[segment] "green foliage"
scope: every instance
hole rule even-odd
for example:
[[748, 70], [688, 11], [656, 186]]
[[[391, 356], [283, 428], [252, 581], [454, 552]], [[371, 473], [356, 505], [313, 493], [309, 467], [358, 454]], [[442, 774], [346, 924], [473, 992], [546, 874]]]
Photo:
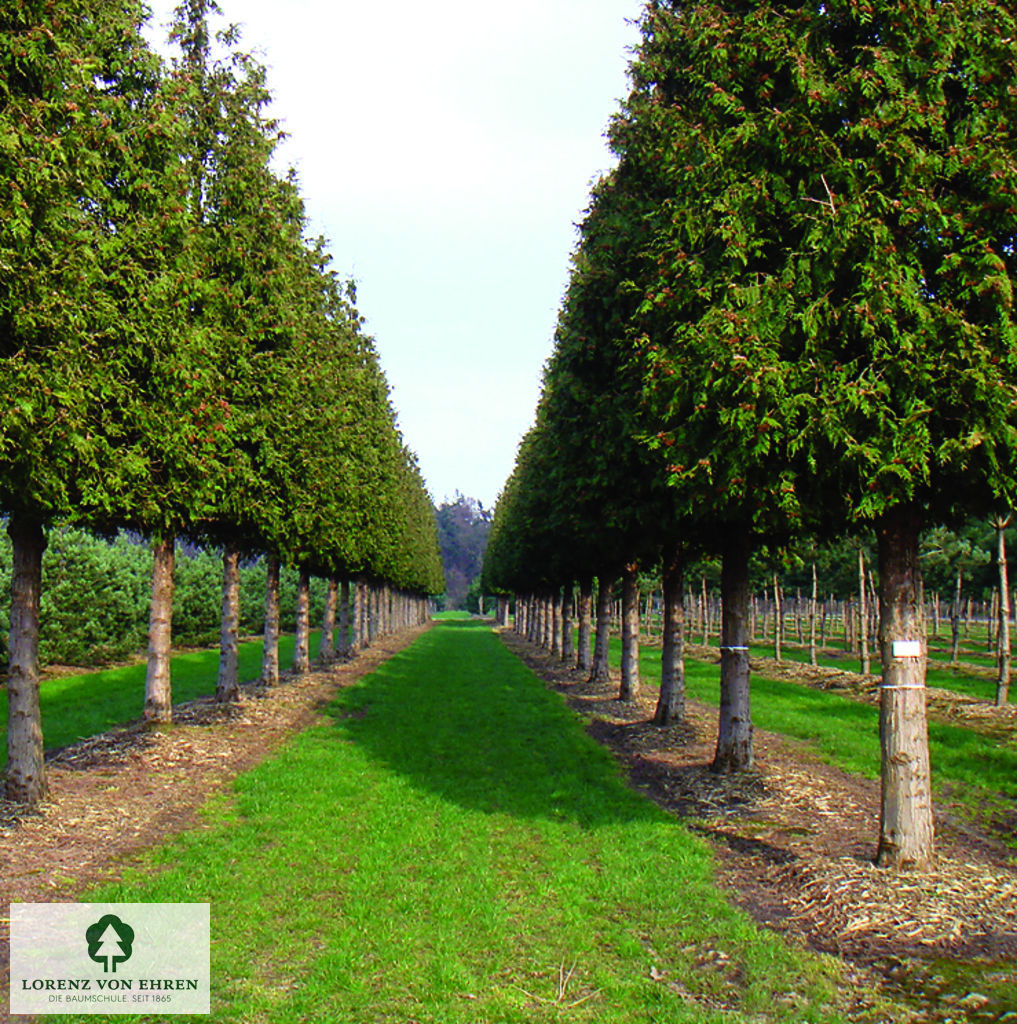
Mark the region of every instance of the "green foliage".
[[[474, 584], [481, 572], [492, 515], [476, 500], [457, 493], [455, 501], [442, 503], [435, 512], [444, 570], [446, 609], [463, 608], [468, 592], [474, 591]], [[476, 607], [476, 594], [474, 594], [474, 611]]]
[[898, 502], [917, 501], [938, 516], [989, 508], [997, 496], [1013, 492], [1015, 369], [1010, 291], [1017, 217], [1013, 94], [1008, 89], [1017, 56], [1012, 10], [983, 0], [958, 4], [786, 4], [728, 11], [724, 4], [650, 4], [644, 24], [644, 41], [633, 69], [633, 93], [612, 134], [630, 187], [659, 197], [652, 241], [644, 250], [655, 266], [636, 324], [651, 397], [666, 417], [663, 437], [675, 453], [673, 478], [726, 505], [741, 501], [797, 519], [804, 500], [810, 513], [825, 520], [872, 519]]

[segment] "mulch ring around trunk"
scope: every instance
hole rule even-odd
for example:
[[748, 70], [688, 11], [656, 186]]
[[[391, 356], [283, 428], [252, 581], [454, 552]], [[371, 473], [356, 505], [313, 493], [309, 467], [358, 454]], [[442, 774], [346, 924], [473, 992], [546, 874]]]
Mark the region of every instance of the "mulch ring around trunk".
[[584, 676], [511, 632], [501, 632], [504, 642], [588, 721], [589, 734], [612, 749], [629, 774], [632, 784], [710, 842], [717, 858], [719, 881], [757, 922], [811, 948], [840, 957], [861, 976], [873, 979], [914, 1006], [914, 1021], [1017, 1021], [1017, 1005], [1005, 1006], [978, 991], [979, 983], [1017, 984], [1017, 873], [1012, 852], [992, 838], [937, 813], [937, 857], [933, 870], [896, 875], [874, 865], [879, 825], [879, 784], [823, 763], [807, 743], [754, 729], [755, 770], [739, 775], [718, 775], [709, 770], [716, 740], [717, 708], [690, 701], [685, 724], [660, 728], [652, 723], [657, 694], [628, 702], [618, 701], [618, 682], [589, 683]]

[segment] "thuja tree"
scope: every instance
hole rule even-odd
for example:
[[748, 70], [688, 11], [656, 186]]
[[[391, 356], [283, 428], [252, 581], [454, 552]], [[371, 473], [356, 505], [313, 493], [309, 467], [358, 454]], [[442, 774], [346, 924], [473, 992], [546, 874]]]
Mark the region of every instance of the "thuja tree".
[[[737, 131], [738, 119], [718, 91], [716, 62], [737, 76], [742, 60], [714, 51], [722, 28], [741, 40], [742, 19], [711, 4], [677, 12], [666, 4], [651, 4], [644, 21], [642, 46], [632, 68], [633, 91], [612, 128], [612, 142], [620, 157], [615, 188], [641, 198], [645, 235], [633, 274], [642, 298], [628, 325], [653, 428], [647, 440], [665, 458], [664, 473], [703, 544], [721, 556], [722, 619], [719, 732], [713, 767], [720, 771], [738, 771], [753, 765], [749, 678], [749, 560], [761, 540], [778, 540], [793, 529], [799, 512], [794, 470], [787, 460], [787, 446], [797, 430], [796, 354], [782, 350], [781, 329], [790, 304], [776, 271], [780, 226], [764, 232], [737, 205], [744, 190], [759, 217], [772, 206], [769, 196], [742, 182], [749, 145]], [[759, 157], [758, 174], [768, 175], [765, 157]], [[757, 42], [745, 36], [746, 53]]]
[[[633, 119], [655, 127], [663, 143], [655, 156], [673, 198], [655, 253], [662, 271], [647, 299], [675, 320], [666, 348], [685, 347], [726, 379], [723, 423], [754, 423], [759, 436], [781, 441], [788, 469], [769, 484], [792, 495], [821, 523], [875, 528], [878, 540], [883, 678], [880, 727], [883, 761], [880, 863], [901, 867], [926, 865], [933, 854], [933, 834], [923, 685], [925, 664], [918, 543], [921, 525], [1012, 499], [1017, 367], [1011, 311], [1017, 202], [1013, 80], [1017, 43], [1013, 12], [1006, 5], [967, 0], [958, 4], [916, 3], [649, 6], [637, 82], [640, 103]], [[665, 292], [673, 281], [684, 305], [698, 298], [693, 314], [678, 311]], [[735, 453], [722, 472], [740, 476], [744, 462]], [[667, 369], [667, 359], [653, 359], [654, 336], [646, 337], [650, 363]], [[688, 453], [713, 460], [699, 444]]]
[[131, 395], [131, 367], [138, 323], [118, 300], [130, 274], [122, 253], [140, 188], [154, 185], [135, 162], [130, 139], [143, 136], [153, 111], [143, 97], [153, 83], [153, 61], [139, 36], [140, 11], [133, 3], [26, 3], [7, 5], [0, 15], [0, 173], [5, 183], [0, 210], [0, 386], [7, 406], [0, 424], [0, 505], [7, 514], [14, 559], [11, 607], [7, 792], [13, 800], [35, 804], [45, 792], [38, 700], [37, 642], [41, 559], [47, 526], [70, 512], [81, 501], [96, 509], [110, 506], [132, 464], [131, 442], [123, 413]]
[[623, 602], [629, 604], [623, 635], [622, 691], [624, 696], [638, 687], [638, 622], [636, 574], [640, 565], [663, 564], [665, 613], [660, 696], [656, 719], [662, 725], [681, 715], [683, 706], [682, 630], [683, 626], [682, 575], [694, 527], [680, 490], [666, 486], [664, 455], [643, 443], [647, 435], [654, 436], [658, 425], [654, 410], [642, 399], [641, 379], [632, 361], [629, 331], [642, 299], [639, 286], [649, 198], [623, 177], [614, 174], [599, 183], [584, 221], [556, 336], [556, 346], [546, 372], [543, 398], [557, 461], [555, 507], [557, 515], [569, 522], [573, 535], [586, 539], [580, 548], [591, 565], [617, 564], [625, 567]]

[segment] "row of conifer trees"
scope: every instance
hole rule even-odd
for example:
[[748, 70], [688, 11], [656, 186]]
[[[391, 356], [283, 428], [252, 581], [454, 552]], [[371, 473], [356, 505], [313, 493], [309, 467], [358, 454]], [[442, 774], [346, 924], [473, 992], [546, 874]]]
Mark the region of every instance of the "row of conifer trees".
[[648, 0], [641, 22], [642, 40], [630, 68], [631, 92], [608, 131], [618, 165], [596, 185], [582, 228], [533, 427], [520, 446], [516, 467], [495, 508], [485, 572], [486, 590], [517, 594], [527, 630], [577, 582], [581, 615], [588, 616], [593, 577], [603, 598], [620, 579], [624, 607], [622, 697], [639, 685], [631, 642], [639, 566], [662, 564], [665, 610], [665, 686], [681, 684], [679, 629], [685, 565], [705, 554], [721, 559], [722, 620], [719, 729], [714, 770], [740, 771], [753, 765], [748, 649], [750, 561], [755, 552], [851, 534], [876, 537], [880, 610], [882, 810], [878, 860], [893, 867], [925, 866], [934, 852], [924, 688], [925, 652], [918, 538], [929, 526], [1006, 515], [1017, 493], [1017, 344], [1012, 306], [1017, 254], [1017, 26], [1013, 9], [992, 0], [735, 4]]
[[123, 527], [151, 539], [154, 560], [146, 715], [163, 720], [172, 712], [168, 670], [174, 558], [178, 538], [224, 551], [223, 648], [220, 694], [235, 694], [236, 573], [240, 557], [263, 553], [270, 563], [270, 593], [281, 562], [329, 580], [358, 581], [364, 610], [372, 586], [378, 622], [420, 613], [419, 595], [441, 591], [441, 574], [432, 507], [413, 455], [402, 440], [373, 342], [364, 332], [353, 289], [330, 269], [324, 240], [307, 237], [305, 212], [295, 176], [273, 166], [280, 131], [269, 114], [265, 70], [240, 48], [236, 29], [212, 32], [215, 0], [181, 0], [171, 31], [174, 56], [162, 58], [144, 42], [144, 8], [135, 0], [25, 0], [0, 10], [0, 396], [0, 507], [13, 545], [9, 656], [8, 797], [33, 804], [46, 792], [38, 701], [37, 638], [42, 556], [50, 529], [68, 523], [107, 535]]

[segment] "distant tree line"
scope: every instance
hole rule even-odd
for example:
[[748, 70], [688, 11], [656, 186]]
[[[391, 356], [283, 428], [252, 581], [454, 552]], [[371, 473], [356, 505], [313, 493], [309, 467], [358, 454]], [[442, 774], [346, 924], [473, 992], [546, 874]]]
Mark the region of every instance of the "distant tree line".
[[436, 508], [436, 518], [443, 563], [445, 587], [442, 606], [446, 609], [468, 609], [475, 612], [480, 594], [480, 578], [492, 514], [478, 500], [457, 493], [454, 500], [444, 502]]
[[433, 510], [413, 455], [402, 442], [373, 341], [364, 334], [353, 287], [331, 271], [324, 240], [307, 237], [304, 207], [294, 174], [273, 169], [280, 131], [269, 116], [265, 70], [239, 47], [236, 29], [212, 33], [215, 0], [182, 0], [170, 32], [176, 56], [164, 62], [146, 44], [141, 33], [145, 10], [136, 0], [24, 0], [0, 11], [0, 393], [0, 507], [12, 545], [7, 693], [9, 706], [7, 795], [16, 802], [37, 803], [46, 789], [38, 695], [38, 643], [44, 551], [57, 526], [72, 526], [108, 536], [123, 528], [150, 539], [152, 563], [145, 718], [162, 722], [171, 716], [169, 652], [173, 631], [175, 560], [179, 540], [223, 553], [218, 699], [236, 697], [241, 561], [261, 557], [266, 568], [264, 678], [278, 678], [279, 566], [298, 571], [296, 670], [306, 670], [310, 577], [328, 581], [328, 616], [334, 607], [356, 644], [427, 614], [426, 595], [442, 588]]

